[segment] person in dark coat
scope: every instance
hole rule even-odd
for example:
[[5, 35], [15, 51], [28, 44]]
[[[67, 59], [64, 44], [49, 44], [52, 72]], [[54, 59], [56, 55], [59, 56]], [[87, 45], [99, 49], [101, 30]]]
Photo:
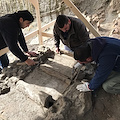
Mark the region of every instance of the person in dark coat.
[[[28, 56], [36, 56], [36, 54], [37, 53], [33, 52], [28, 51], [28, 50], [23, 33], [22, 34], [22, 29], [26, 28], [27, 27], [32, 23], [34, 19], [31, 13], [27, 10], [22, 10], [24, 11], [19, 11], [12, 14], [8, 14], [4, 16], [0, 17], [0, 50], [4, 48], [8, 47], [11, 52], [23, 62], [24, 62], [28, 65], [33, 65], [36, 63], [33, 60], [28, 58]], [[9, 60], [7, 54], [2, 54], [4, 55], [0, 56], [0, 64], [1, 68], [7, 67], [9, 64]], [[25, 54], [26, 52], [27, 54], [27, 55]]]
[[75, 49], [74, 54], [74, 58], [80, 62], [81, 64], [84, 63], [84, 64], [87, 63], [94, 61], [95, 61], [97, 65], [97, 69], [96, 69], [94, 77], [89, 81], [91, 82], [86, 82], [82, 84], [76, 86], [77, 90], [82, 91], [93, 91], [97, 90], [101, 85], [105, 91], [111, 93], [120, 93], [120, 40], [115, 38], [109, 37], [98, 37], [93, 39], [88, 40], [85, 44]]
[[60, 39], [65, 46], [66, 50], [74, 51], [74, 50], [76, 47], [81, 45], [89, 39], [90, 39], [89, 36], [89, 34], [84, 24], [80, 19], [73, 17], [63, 15], [59, 15], [56, 20], [53, 31], [54, 35], [55, 44], [56, 48], [56, 52], [59, 53], [60, 51], [59, 44], [60, 46]]

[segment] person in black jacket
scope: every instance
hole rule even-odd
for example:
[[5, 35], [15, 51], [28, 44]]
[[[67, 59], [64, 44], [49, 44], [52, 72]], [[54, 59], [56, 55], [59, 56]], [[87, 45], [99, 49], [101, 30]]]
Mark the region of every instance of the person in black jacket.
[[[38, 55], [34, 52], [32, 52], [28, 51], [27, 45], [26, 44], [25, 39], [23, 35], [22, 30], [23, 29], [27, 27], [32, 23], [34, 19], [31, 13], [27, 10], [22, 10], [24, 11], [19, 11], [12, 14], [8, 14], [4, 16], [0, 17], [0, 50], [6, 47], [8, 47], [11, 52], [23, 62], [24, 62], [28, 65], [33, 65], [36, 63], [33, 60], [28, 58], [28, 56], [34, 56]], [[9, 60], [7, 54], [3, 54], [5, 55], [0, 56], [0, 67], [3, 68], [8, 66], [9, 64]]]
[[54, 39], [56, 48], [56, 52], [59, 53], [60, 51], [60, 47], [59, 49], [60, 43], [61, 40], [62, 42], [65, 46], [65, 49], [72, 52], [72, 50], [73, 52], [75, 48], [81, 45], [85, 42], [90, 39], [89, 34], [89, 33], [86, 28], [86, 27], [83, 22], [79, 19], [77, 18], [64, 15], [59, 15], [56, 20], [53, 31], [54, 35]]

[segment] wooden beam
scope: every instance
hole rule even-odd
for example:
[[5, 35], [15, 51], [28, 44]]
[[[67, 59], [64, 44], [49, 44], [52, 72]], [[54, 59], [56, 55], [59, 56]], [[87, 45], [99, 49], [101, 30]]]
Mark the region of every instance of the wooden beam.
[[[27, 40], [31, 38], [32, 37], [33, 37], [38, 34], [38, 30], [37, 30], [33, 32], [32, 32], [25, 36], [26, 41]], [[0, 52], [0, 56], [1, 56], [9, 51], [8, 47], [1, 49]]]
[[38, 0], [29, 0], [33, 5], [35, 8], [36, 9], [38, 9]]
[[53, 34], [48, 33], [44, 32], [42, 32], [42, 36], [47, 37], [53, 37]]
[[1, 56], [8, 52], [9, 51], [8, 47], [1, 49], [0, 52], [0, 56]]
[[36, 30], [26, 35], [25, 36], [25, 40], [27, 40], [33, 37], [38, 34], [39, 30]]
[[42, 27], [42, 31], [44, 31], [48, 28], [54, 25], [54, 24], [56, 20], [54, 20], [52, 21], [47, 24], [43, 26]]
[[85, 18], [76, 6], [69, 0], [63, 0], [64, 2], [74, 13], [86, 26], [95, 37], [100, 37], [101, 36], [95, 29]]
[[39, 32], [38, 30], [38, 35], [39, 43], [42, 45], [43, 44], [42, 35], [41, 23], [40, 16], [39, 4], [38, 0], [28, 0], [34, 5], [36, 13], [37, 24], [38, 28]]

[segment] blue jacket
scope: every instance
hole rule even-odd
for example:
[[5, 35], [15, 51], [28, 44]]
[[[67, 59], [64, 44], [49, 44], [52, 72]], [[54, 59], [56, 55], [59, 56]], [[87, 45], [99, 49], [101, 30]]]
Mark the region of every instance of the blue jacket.
[[116, 71], [120, 71], [120, 40], [115, 38], [109, 37], [98, 37], [94, 39], [90, 39], [90, 40], [92, 44], [92, 50], [91, 52], [93, 60], [98, 64], [96, 65], [98, 65], [96, 70], [95, 75], [91, 81], [90, 80], [89, 88], [92, 90], [94, 90], [101, 86], [103, 82], [104, 83], [105, 82], [112, 71], [112, 70]]

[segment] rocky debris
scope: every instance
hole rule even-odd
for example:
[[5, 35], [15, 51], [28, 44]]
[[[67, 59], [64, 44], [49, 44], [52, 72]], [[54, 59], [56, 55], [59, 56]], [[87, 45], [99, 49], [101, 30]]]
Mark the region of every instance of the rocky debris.
[[[71, 84], [77, 81], [82, 81], [80, 80], [84, 81], [82, 80], [86, 81], [87, 79], [87, 81], [91, 80], [94, 75], [94, 72], [96, 68], [96, 64], [93, 62], [94, 63], [83, 64], [85, 65], [80, 64], [77, 62], [73, 67], [72, 73]], [[76, 68], [75, 65], [77, 64], [79, 64]]]
[[35, 68], [35, 66], [31, 66], [23, 65], [21, 66], [16, 64], [20, 61], [16, 61], [12, 63], [7, 67], [9, 68], [4, 68], [2, 74], [4, 74], [4, 75], [1, 79], [6, 77], [10, 77], [9, 78], [13, 76], [17, 76], [18, 78], [23, 79]]
[[[70, 76], [69, 78], [74, 62], [75, 62], [73, 58], [69, 56], [62, 54], [54, 54], [54, 52], [47, 48], [43, 47], [42, 46], [39, 50], [41, 54], [40, 55], [40, 59], [38, 58], [34, 58], [34, 60], [38, 60], [42, 61], [40, 66], [35, 65], [33, 70], [24, 77], [23, 78], [19, 78], [18, 74], [12, 75], [11, 77], [7, 76], [7, 72], [11, 72], [6, 70], [6, 77], [4, 74], [4, 70], [2, 74], [0, 74], [1, 82], [2, 82], [10, 88], [10, 91], [6, 94], [2, 94], [0, 97], [1, 97], [0, 102], [2, 102], [0, 109], [1, 115], [2, 113], [3, 118], [11, 120], [21, 120], [23, 115], [25, 119], [26, 120], [30, 120], [36, 119], [41, 120], [45, 118], [47, 111], [56, 101], [62, 94], [68, 86], [70, 83]], [[20, 61], [16, 61], [8, 68], [14, 68], [10, 71], [14, 70], [14, 72], [15, 72], [20, 70], [13, 69], [17, 66], [22, 68], [21, 69], [25, 72], [22, 73], [26, 72], [27, 67], [24, 63], [18, 65], [16, 64], [21, 62]], [[14, 109], [9, 109], [5, 107], [7, 106], [12, 106], [11, 104], [11, 99], [12, 101], [13, 107]], [[18, 107], [15, 110], [16, 106], [22, 106], [22, 108]], [[5, 87], [1, 83], [1, 87]], [[65, 80], [69, 81], [67, 82], [63, 81]], [[31, 105], [35, 105], [32, 108]], [[30, 116], [29, 112], [30, 113], [32, 114]], [[25, 111], [29, 111], [28, 113]], [[45, 56], [45, 57], [42, 56], [46, 55]], [[11, 115], [14, 114], [14, 116]], [[33, 114], [36, 113], [38, 114]]]
[[113, 20], [113, 30], [111, 32], [112, 35], [116, 35], [114, 34], [120, 35], [120, 15], [119, 13], [117, 18]]
[[19, 78], [19, 79], [23, 79], [36, 68], [37, 65], [40, 64], [44, 63], [49, 57], [53, 57], [54, 56], [54, 52], [47, 48], [48, 49], [43, 48], [45, 49], [41, 51], [39, 49], [38, 53], [39, 53], [37, 57], [33, 57], [34, 62], [35, 61], [39, 61], [37, 62], [39, 63], [33, 66], [29, 66], [23, 63], [22, 63], [18, 60], [17, 60], [12, 63], [10, 63], [10, 65], [6, 68], [4, 68], [2, 72], [2, 77], [1, 75], [0, 80], [4, 80], [6, 77], [11, 78], [9, 77], [15, 76]]
[[[0, 94], [5, 94], [9, 92], [10, 92], [10, 86], [8, 86], [8, 80], [10, 84], [12, 82], [11, 79], [8, 78], [16, 77], [22, 80], [24, 80], [26, 76], [28, 76], [36, 67], [37, 66], [39, 65], [37, 64], [34, 66], [29, 66], [25, 64], [22, 63], [22, 65], [17, 64], [22, 62], [18, 61], [20, 60], [17, 60], [12, 63], [10, 63], [10, 65], [6, 68], [3, 69], [1, 74], [0, 75]], [[42, 64], [50, 57], [53, 57], [54, 56], [54, 52], [47, 48], [43, 47], [42, 46], [39, 50], [39, 54], [38, 55], [38, 56], [34, 58], [35, 61], [39, 61], [41, 65]], [[42, 51], [40, 51], [41, 50], [42, 48]], [[16, 82], [17, 84], [17, 81]]]
[[87, 115], [85, 118], [86, 113], [89, 113], [92, 109], [91, 95], [90, 91], [89, 93], [80, 93], [80, 92], [76, 90], [76, 85], [79, 83], [76, 83], [70, 86], [69, 87], [65, 92], [63, 96], [59, 98], [49, 110], [48, 113], [47, 118], [46, 116], [45, 120], [80, 120], [78, 119], [82, 120], [86, 120], [89, 119]]
[[116, 95], [107, 93], [102, 89], [101, 88], [97, 91], [94, 93], [89, 92], [83, 93], [85, 92], [80, 92], [75, 89], [77, 84], [79, 84], [80, 83], [75, 83], [67, 89], [63, 96], [58, 99], [50, 109], [49, 108], [48, 114], [45, 120], [80, 120], [78, 119], [83, 120], [119, 120], [120, 115], [119, 112], [119, 103], [120, 95]]
[[[81, 64], [77, 69], [77, 71], [79, 67], [79, 76], [73, 81], [71, 85], [68, 86], [66, 90], [60, 98], [50, 107], [48, 111], [47, 116], [45, 119], [46, 120], [80, 120], [78, 119], [83, 120], [119, 120], [119, 112], [118, 114], [119, 108], [119, 101], [120, 95], [106, 93], [101, 87], [96, 91], [90, 92], [80, 92], [76, 90], [76, 86], [81, 82], [84, 81], [88, 81], [92, 78], [94, 74], [94, 70], [96, 67], [94, 63], [90, 64], [81, 66]], [[86, 79], [87, 78], [86, 75], [87, 75], [91, 78]], [[90, 76], [91, 74], [91, 77]]]
[[0, 83], [0, 95], [5, 94], [9, 92], [10, 92], [10, 87], [8, 87], [8, 85], [4, 83]]

